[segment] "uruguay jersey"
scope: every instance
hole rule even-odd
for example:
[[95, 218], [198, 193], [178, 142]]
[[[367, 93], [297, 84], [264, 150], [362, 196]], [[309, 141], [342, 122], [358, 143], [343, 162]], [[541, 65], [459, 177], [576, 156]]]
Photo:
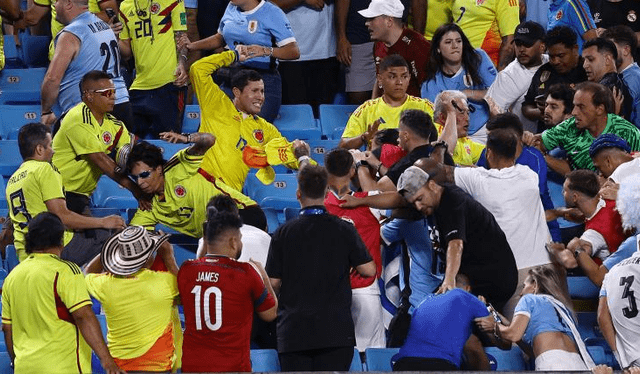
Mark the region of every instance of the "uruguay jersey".
[[118, 37], [123, 40], [131, 39], [131, 47], [135, 62], [136, 76], [130, 89], [147, 90], [158, 88], [174, 81], [178, 58], [174, 36], [175, 32], [186, 31], [186, 11], [182, 0], [151, 0], [143, 4], [148, 4], [146, 8], [140, 8], [140, 0], [125, 0], [120, 6], [120, 18], [124, 28]]
[[52, 161], [62, 176], [63, 185], [67, 191], [88, 196], [92, 194], [96, 187], [99, 179], [103, 173], [99, 167], [83, 156], [93, 153], [104, 153], [108, 155], [119, 149], [124, 145], [131, 142], [131, 136], [124, 124], [110, 114], [105, 114], [102, 124], [99, 124], [87, 106], [82, 102], [70, 110], [62, 120], [60, 128], [54, 137], [52, 145], [55, 151]]
[[225, 256], [208, 255], [196, 260], [188, 260], [181, 266], [178, 276], [178, 286], [184, 310], [185, 324], [182, 364], [182, 372], [251, 372], [250, 347], [250, 338], [254, 311], [263, 312], [275, 306], [275, 300], [266, 288], [261, 276], [252, 264], [240, 262]]
[[502, 37], [514, 34], [516, 26], [519, 24], [519, 4], [518, 0], [454, 0], [452, 8], [452, 13], [453, 19], [462, 29], [474, 48], [482, 48], [489, 55], [496, 66], [498, 65], [499, 51], [502, 41]]
[[579, 52], [581, 52], [584, 41], [583, 34], [588, 31], [596, 28], [596, 26], [588, 6], [584, 0], [552, 0], [547, 15], [548, 15], [547, 30], [551, 29], [558, 26], [566, 26], [572, 29], [577, 34], [577, 43], [579, 47]]
[[117, 39], [110, 26], [92, 13], [85, 12], [79, 15], [56, 36], [56, 43], [62, 33], [67, 32], [76, 36], [80, 42], [80, 49], [67, 68], [60, 84], [58, 103], [64, 113], [82, 101], [79, 84], [83, 76], [91, 70], [101, 70], [110, 75], [116, 89], [116, 104], [127, 102], [129, 98], [125, 83], [120, 73], [120, 55]]
[[640, 302], [637, 295], [640, 295], [640, 252], [636, 251], [633, 256], [621, 262], [615, 266], [605, 275], [599, 297], [607, 296], [607, 303], [615, 330], [616, 344], [622, 367], [627, 367], [635, 361], [637, 365], [640, 361], [640, 340], [638, 336], [640, 332], [640, 316], [638, 316], [638, 306]]
[[[220, 22], [218, 30], [231, 50], [235, 51], [236, 45], [250, 45], [273, 46], [281, 47], [290, 43], [296, 41], [289, 21], [281, 9], [269, 1], [261, 0], [259, 4], [252, 10], [245, 12], [231, 2], [228, 5]], [[270, 69], [271, 58], [267, 56], [261, 56], [242, 63], [245, 66], [261, 69]]]
[[[14, 243], [18, 258], [22, 262], [27, 256], [25, 249], [25, 236], [28, 230], [27, 226], [30, 220], [40, 213], [48, 211], [46, 201], [54, 199], [64, 199], [61, 175], [51, 163], [44, 161], [26, 160], [10, 178], [6, 187], [6, 197], [9, 207], [9, 213], [14, 229]], [[69, 244], [74, 234], [70, 231], [65, 231], [64, 238], [64, 245]]]
[[199, 169], [204, 156], [189, 155], [185, 148], [174, 155], [163, 167], [164, 181], [164, 196], [154, 195], [152, 202], [152, 210], [144, 211], [139, 209], [131, 220], [130, 225], [139, 225], [152, 229], [157, 223], [161, 223], [175, 230], [198, 239], [203, 236], [203, 223], [206, 219], [206, 207], [211, 198], [220, 194], [228, 195], [234, 200], [239, 208], [256, 205], [253, 200], [223, 183], [218, 179], [212, 178]]
[[237, 110], [230, 98], [214, 83], [211, 75], [221, 67], [231, 65], [236, 59], [236, 54], [233, 50], [201, 58], [191, 66], [190, 73], [191, 80], [201, 108], [201, 125], [199, 131], [211, 133], [216, 136], [216, 142], [206, 153], [201, 167], [211, 175], [222, 180], [226, 185], [238, 191], [242, 190], [250, 168], [243, 162], [243, 150], [247, 145], [262, 148], [273, 139], [282, 137], [277, 128], [259, 116], [245, 115]]

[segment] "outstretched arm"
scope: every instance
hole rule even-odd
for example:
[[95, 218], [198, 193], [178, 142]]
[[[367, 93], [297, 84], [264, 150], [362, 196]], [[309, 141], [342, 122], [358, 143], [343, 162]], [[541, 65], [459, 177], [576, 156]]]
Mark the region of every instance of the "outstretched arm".
[[216, 139], [214, 135], [209, 133], [200, 133], [180, 134], [171, 131], [167, 132], [159, 133], [161, 139], [171, 143], [181, 143], [185, 144], [194, 143], [187, 151], [187, 154], [197, 156], [204, 155], [208, 149], [214, 145]]

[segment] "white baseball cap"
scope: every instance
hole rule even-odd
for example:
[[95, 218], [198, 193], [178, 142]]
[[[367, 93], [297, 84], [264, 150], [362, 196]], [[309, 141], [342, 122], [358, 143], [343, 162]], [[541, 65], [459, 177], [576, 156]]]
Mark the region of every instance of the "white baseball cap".
[[384, 15], [396, 18], [402, 18], [404, 9], [404, 5], [402, 4], [400, 0], [372, 0], [370, 4], [366, 9], [358, 11], [363, 17], [371, 19], [379, 16]]

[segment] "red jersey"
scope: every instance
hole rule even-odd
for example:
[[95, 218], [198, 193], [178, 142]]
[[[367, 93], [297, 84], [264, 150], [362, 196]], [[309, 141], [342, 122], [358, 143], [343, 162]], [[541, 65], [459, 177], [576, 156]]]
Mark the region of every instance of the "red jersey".
[[199, 259], [186, 261], [181, 267], [178, 276], [178, 286], [184, 310], [185, 320], [182, 365], [182, 372], [251, 372], [250, 349], [250, 339], [254, 310], [258, 312], [265, 311], [275, 306], [275, 300], [267, 290], [259, 273], [252, 264], [240, 262], [225, 256], [208, 255]]
[[[606, 205], [599, 210], [591, 219], [586, 220], [585, 225], [585, 230], [591, 229], [601, 234], [603, 237], [607, 245], [609, 253], [614, 253], [622, 242], [626, 239], [620, 215], [615, 208], [616, 204], [614, 200], [605, 200]], [[597, 263], [601, 263], [598, 258], [593, 258]]]
[[374, 47], [374, 53], [376, 68], [376, 72], [383, 58], [387, 56], [397, 54], [403, 57], [408, 62], [411, 78], [407, 93], [412, 96], [421, 97], [421, 84], [426, 78], [426, 72], [429, 60], [430, 52], [430, 44], [421, 33], [405, 28], [398, 41], [389, 48], [382, 42], [375, 42]]
[[[377, 271], [377, 275], [381, 274], [381, 270], [380, 233], [380, 226], [378, 220], [372, 213], [369, 207], [363, 206], [351, 209], [342, 208], [338, 206], [346, 201], [339, 200], [333, 192], [327, 194], [324, 203], [326, 208], [329, 213], [353, 224], [368, 250], [376, 265]], [[350, 277], [352, 289], [366, 287], [371, 285], [375, 281], [376, 277], [363, 277], [354, 270], [352, 270]], [[368, 192], [357, 192], [352, 195], [360, 198], [368, 196]]]

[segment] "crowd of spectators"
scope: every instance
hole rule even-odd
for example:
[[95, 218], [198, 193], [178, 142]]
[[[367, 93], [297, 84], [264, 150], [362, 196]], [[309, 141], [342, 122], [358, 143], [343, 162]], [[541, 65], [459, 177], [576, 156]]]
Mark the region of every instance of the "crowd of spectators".
[[[640, 368], [640, 332], [635, 275], [640, 275], [637, 232], [640, 220], [640, 70], [636, 62], [640, 5], [631, 0], [349, 0], [122, 1], [38, 0], [22, 11], [13, 0], [0, 1], [6, 31], [32, 27], [51, 13], [51, 58], [41, 88], [41, 121], [20, 127], [18, 142], [23, 163], [6, 183], [9, 220], [20, 264], [7, 276], [2, 289], [2, 326], [8, 351], [17, 372], [88, 372], [93, 350], [107, 372], [188, 372], [251, 371], [249, 347], [276, 348], [283, 371], [348, 371], [356, 351], [387, 346], [389, 333], [405, 342], [393, 360], [393, 370], [430, 370], [489, 369], [483, 346], [521, 346], [538, 370], [597, 370], [576, 326], [578, 320], [568, 292], [567, 274], [584, 275], [600, 289], [598, 312], [600, 330], [622, 368]], [[310, 158], [310, 146], [303, 140], [285, 138], [273, 123], [282, 104], [328, 105], [340, 91], [357, 107], [345, 124], [337, 148], [326, 153], [323, 167]], [[262, 184], [273, 183], [279, 164], [297, 171], [299, 214], [268, 234], [265, 211], [242, 190], [253, 168]], [[103, 174], [131, 192], [139, 206], [127, 223], [121, 216], [92, 217], [91, 198]], [[386, 298], [388, 253], [399, 246], [402, 259], [398, 314], [391, 325], [381, 300]], [[167, 234], [154, 232], [157, 223], [201, 241], [196, 255], [178, 267]], [[194, 99], [200, 105], [201, 121], [198, 133], [182, 133], [183, 107]], [[108, 326], [106, 345], [91, 307], [91, 297], [101, 304]], [[167, 160], [160, 148], [143, 139], [157, 139], [186, 146]], [[548, 186], [561, 185], [563, 206], [554, 206]], [[412, 317], [405, 330], [396, 330], [405, 311]], [[560, 219], [576, 223], [572, 231], [561, 230]], [[182, 305], [185, 320], [181, 326], [177, 305]]]

